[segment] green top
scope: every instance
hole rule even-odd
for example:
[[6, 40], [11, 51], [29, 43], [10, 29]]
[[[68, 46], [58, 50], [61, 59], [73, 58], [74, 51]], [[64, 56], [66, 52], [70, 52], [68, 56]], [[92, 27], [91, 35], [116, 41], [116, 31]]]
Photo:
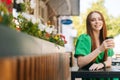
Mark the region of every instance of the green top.
[[[91, 51], [91, 37], [87, 34], [83, 34], [79, 36], [76, 44], [76, 47], [74, 56], [76, 57], [82, 55], [80, 56], [85, 56], [89, 54]], [[96, 59], [96, 61], [94, 62], [98, 63], [103, 61], [104, 53], [105, 52], [101, 52]], [[108, 49], [108, 56], [113, 56], [114, 52], [113, 53], [113, 49]]]
[[[81, 56], [85, 56], [89, 54], [91, 51], [91, 37], [87, 34], [84, 34], [80, 35], [77, 41], [76, 46], [75, 52], [74, 56], [77, 57], [81, 55]], [[96, 59], [95, 63], [99, 63], [103, 61], [104, 53], [105, 52], [101, 52]], [[108, 56], [113, 56], [114, 53], [112, 49], [108, 49]], [[87, 69], [91, 66], [89, 65], [92, 65], [92, 62], [90, 63], [83, 68], [83, 69]], [[100, 78], [99, 80], [110, 80], [110, 78], [104, 79], [105, 78]], [[99, 79], [94, 78], [90, 78], [89, 80], [98, 80]], [[117, 78], [113, 78], [113, 80], [120, 80]], [[87, 79], [85, 78], [83, 79], [82, 77], [82, 80], [88, 80], [88, 78]]]

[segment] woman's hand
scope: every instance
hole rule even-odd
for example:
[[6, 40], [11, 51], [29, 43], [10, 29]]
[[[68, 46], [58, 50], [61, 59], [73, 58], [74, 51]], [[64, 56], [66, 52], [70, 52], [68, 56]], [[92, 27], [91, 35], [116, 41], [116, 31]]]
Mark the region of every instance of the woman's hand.
[[98, 63], [94, 63], [94, 64], [90, 66], [89, 70], [95, 71], [93, 70], [99, 70], [103, 68], [105, 66], [101, 63], [96, 64]]
[[103, 42], [100, 46], [100, 47], [97, 48], [101, 51], [101, 52], [105, 50], [106, 49], [114, 48], [114, 43], [113, 39], [107, 39], [103, 41]]

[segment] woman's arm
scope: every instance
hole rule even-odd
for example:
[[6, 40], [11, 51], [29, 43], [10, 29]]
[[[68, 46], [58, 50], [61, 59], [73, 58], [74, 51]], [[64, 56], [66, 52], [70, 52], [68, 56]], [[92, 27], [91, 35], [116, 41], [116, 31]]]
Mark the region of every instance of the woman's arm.
[[[103, 42], [99, 47], [94, 50], [89, 54], [85, 56], [78, 56], [77, 60], [79, 68], [80, 67], [81, 68], [87, 65], [95, 59], [101, 52], [105, 51], [105, 49], [109, 49], [114, 47], [114, 44], [112, 39], [110, 39], [103, 41]], [[111, 61], [110, 56], [105, 62], [106, 66], [109, 67], [111, 65]]]
[[94, 60], [101, 52], [98, 47], [97, 49], [96, 49], [89, 54], [85, 56], [78, 56], [77, 61], [77, 65], [78, 63], [79, 68], [81, 68], [85, 66]]
[[109, 56], [105, 62], [104, 60], [104, 62], [106, 66], [107, 67], [111, 67], [112, 63], [112, 58], [110, 57]]
[[103, 62], [105, 63], [94, 63], [94, 64], [90, 66], [89, 70], [94, 70], [92, 71], [102, 69], [104, 67], [111, 67], [112, 60], [111, 57], [108, 57], [106, 61]]

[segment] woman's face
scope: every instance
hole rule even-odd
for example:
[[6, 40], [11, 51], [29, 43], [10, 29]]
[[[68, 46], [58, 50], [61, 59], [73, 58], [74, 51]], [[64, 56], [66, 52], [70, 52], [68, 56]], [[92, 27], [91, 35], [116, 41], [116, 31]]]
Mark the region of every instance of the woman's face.
[[92, 13], [91, 16], [90, 22], [91, 26], [94, 31], [100, 31], [102, 29], [103, 25], [103, 21], [101, 15], [97, 13]]

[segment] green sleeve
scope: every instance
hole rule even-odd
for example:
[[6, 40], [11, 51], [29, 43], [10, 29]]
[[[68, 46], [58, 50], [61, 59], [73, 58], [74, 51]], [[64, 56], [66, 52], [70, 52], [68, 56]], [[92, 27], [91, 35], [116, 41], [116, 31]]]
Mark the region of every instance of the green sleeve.
[[84, 56], [90, 53], [91, 51], [91, 40], [90, 36], [86, 34], [81, 34], [83, 35], [80, 35], [77, 41], [75, 49], [75, 53], [74, 56], [77, 57], [81, 55], [82, 56]]
[[113, 56], [114, 54], [114, 53], [113, 49], [109, 49], [108, 52], [108, 56]]

